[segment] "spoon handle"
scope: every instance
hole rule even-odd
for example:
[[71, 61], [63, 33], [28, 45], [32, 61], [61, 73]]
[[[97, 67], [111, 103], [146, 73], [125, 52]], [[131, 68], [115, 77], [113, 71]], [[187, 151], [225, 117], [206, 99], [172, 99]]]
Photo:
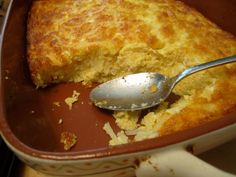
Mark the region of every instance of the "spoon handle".
[[175, 81], [175, 85], [177, 83], [184, 78], [192, 74], [209, 68], [225, 64], [229, 63], [234, 62], [236, 61], [236, 55], [234, 55], [232, 56], [216, 60], [201, 64], [191, 67], [185, 70], [181, 73], [174, 77]]

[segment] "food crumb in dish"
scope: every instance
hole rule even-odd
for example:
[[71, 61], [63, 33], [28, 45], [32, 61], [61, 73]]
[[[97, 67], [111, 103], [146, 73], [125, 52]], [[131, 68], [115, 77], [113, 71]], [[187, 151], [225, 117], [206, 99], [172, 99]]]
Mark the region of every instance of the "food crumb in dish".
[[62, 131], [61, 136], [60, 142], [64, 144], [64, 150], [70, 150], [77, 142], [77, 137], [74, 133], [68, 132], [63, 132]]
[[31, 110], [30, 113], [33, 114], [36, 112], [33, 110]]
[[111, 146], [116, 145], [125, 144], [129, 142], [129, 140], [127, 136], [125, 134], [123, 130], [117, 133], [117, 136], [110, 125], [110, 123], [108, 122], [104, 124], [103, 128], [108, 135], [110, 136], [111, 140], [109, 141], [109, 145], [113, 145]]
[[115, 121], [119, 128], [123, 130], [131, 130], [136, 129], [138, 125], [137, 123], [140, 116], [141, 111], [115, 111], [113, 114], [114, 119], [115, 117]]
[[60, 102], [56, 101], [52, 103], [54, 104], [52, 105], [54, 105], [58, 107], [62, 106], [60, 104]]
[[5, 76], [5, 80], [8, 80], [10, 78], [7, 76]]
[[140, 141], [147, 139], [155, 138], [159, 136], [158, 131], [154, 129], [149, 129], [148, 127], [144, 126], [140, 126], [139, 128], [134, 131], [136, 131], [135, 134], [134, 140], [135, 142]]
[[73, 109], [72, 108], [72, 105], [76, 102], [78, 101], [78, 96], [79, 98], [80, 93], [75, 90], [74, 89], [72, 96], [71, 97], [67, 97], [65, 100], [65, 103], [69, 106], [69, 110]]

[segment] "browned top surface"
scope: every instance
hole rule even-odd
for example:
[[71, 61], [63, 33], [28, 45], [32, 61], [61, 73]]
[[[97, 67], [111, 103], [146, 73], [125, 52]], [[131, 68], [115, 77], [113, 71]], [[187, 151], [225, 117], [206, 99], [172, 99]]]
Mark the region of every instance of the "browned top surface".
[[[236, 41], [234, 37], [218, 28], [217, 26], [206, 19], [198, 12], [178, 1], [170, 0], [161, 0], [155, 1], [143, 0], [138, 2], [134, 0], [110, 1], [67, 1], [50, 0], [46, 1], [35, 1], [30, 11], [28, 29], [28, 57], [30, 69], [33, 81], [38, 87], [56, 80], [63, 81], [73, 80], [73, 73], [70, 77], [64, 76], [77, 71], [69, 65], [84, 65], [84, 71], [98, 60], [102, 60], [104, 66], [100, 67], [98, 62], [89, 73], [83, 73], [83, 70], [78, 70], [79, 80], [102, 82], [104, 77], [108, 79], [120, 75], [122, 67], [122, 74], [126, 74], [129, 72], [139, 72], [144, 70], [151, 71], [157, 71], [172, 76], [189, 66], [211, 60], [235, 54], [236, 49]], [[155, 56], [157, 61], [149, 61], [141, 60], [139, 66], [134, 59], [142, 55], [147, 58], [155, 54], [151, 54], [156, 52]], [[88, 60], [94, 60], [94, 62], [90, 64]], [[140, 51], [140, 44], [144, 51]]]

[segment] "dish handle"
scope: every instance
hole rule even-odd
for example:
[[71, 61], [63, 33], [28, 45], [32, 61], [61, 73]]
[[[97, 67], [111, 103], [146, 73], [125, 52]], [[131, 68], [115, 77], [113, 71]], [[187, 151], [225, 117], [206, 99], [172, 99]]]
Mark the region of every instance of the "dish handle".
[[209, 164], [198, 158], [183, 148], [178, 148], [180, 149], [171, 149], [163, 151], [161, 151], [152, 155], [151, 156], [151, 157], [147, 159], [142, 161], [136, 170], [136, 176], [139, 177], [194, 177], [212, 177], [210, 176], [219, 177], [236, 177], [236, 175], [231, 174], [223, 171]]

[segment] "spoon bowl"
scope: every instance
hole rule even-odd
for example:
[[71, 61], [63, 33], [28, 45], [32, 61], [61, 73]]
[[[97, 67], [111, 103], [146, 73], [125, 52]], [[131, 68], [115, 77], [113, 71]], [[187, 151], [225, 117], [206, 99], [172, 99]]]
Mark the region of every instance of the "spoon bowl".
[[90, 94], [90, 98], [95, 105], [101, 108], [110, 110], [131, 111], [144, 109], [152, 107], [157, 105], [164, 101], [170, 94], [175, 85], [181, 80], [186, 77], [192, 74], [209, 68], [236, 61], [236, 56], [233, 56], [225, 58], [216, 60], [202, 64], [191, 67], [185, 70], [176, 76], [171, 78], [168, 77], [159, 73], [148, 73], [150, 72], [143, 73], [133, 74], [111, 80], [100, 85], [93, 89]]
[[148, 108], [156, 105], [162, 102], [169, 94], [168, 89], [171, 84], [170, 79], [167, 77], [158, 73], [137, 73], [139, 74], [134, 74], [123, 77], [117, 78], [100, 85], [94, 89], [92, 91], [90, 95], [91, 100], [93, 101], [96, 106], [107, 109], [114, 110], [136, 110]]

